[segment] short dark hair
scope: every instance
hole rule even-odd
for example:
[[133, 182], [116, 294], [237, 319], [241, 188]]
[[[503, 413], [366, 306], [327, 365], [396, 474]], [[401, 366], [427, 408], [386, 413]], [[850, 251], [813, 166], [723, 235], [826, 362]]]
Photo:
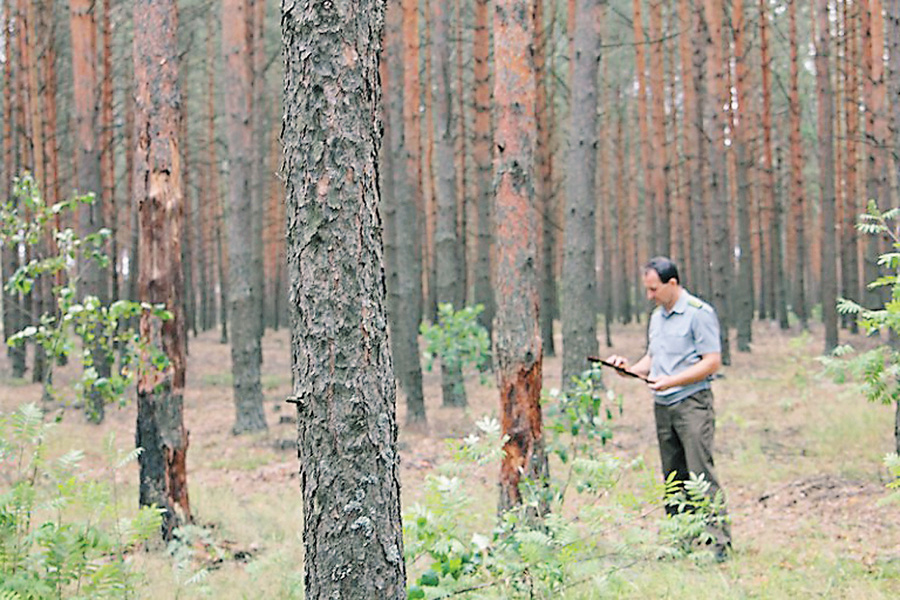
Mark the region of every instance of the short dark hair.
[[674, 278], [680, 283], [681, 281], [676, 264], [670, 258], [662, 256], [657, 256], [649, 260], [644, 267], [644, 272], [651, 271], [655, 271], [658, 275], [662, 283], [666, 283]]

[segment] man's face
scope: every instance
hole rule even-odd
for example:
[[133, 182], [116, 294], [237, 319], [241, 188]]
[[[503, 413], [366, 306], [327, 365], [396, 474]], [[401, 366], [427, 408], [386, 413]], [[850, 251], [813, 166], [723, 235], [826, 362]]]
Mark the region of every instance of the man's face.
[[661, 282], [659, 275], [655, 270], [650, 269], [645, 272], [643, 278], [647, 299], [652, 301], [659, 306], [662, 306], [669, 310], [673, 307], [678, 298], [679, 285], [677, 280], [674, 278], [665, 283]]

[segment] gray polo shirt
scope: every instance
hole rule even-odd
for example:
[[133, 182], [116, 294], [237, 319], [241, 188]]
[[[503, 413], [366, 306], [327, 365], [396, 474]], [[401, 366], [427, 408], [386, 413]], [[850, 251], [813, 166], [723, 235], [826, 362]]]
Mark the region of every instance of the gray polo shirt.
[[[702, 355], [721, 352], [719, 323], [714, 310], [710, 305], [682, 290], [681, 294], [670, 312], [659, 306], [652, 314], [649, 326], [649, 345], [648, 352], [651, 358], [650, 378], [675, 375], [701, 360]], [[710, 378], [684, 386], [678, 386], [654, 393], [656, 403], [663, 405], [674, 405], [700, 390], [710, 389]]]

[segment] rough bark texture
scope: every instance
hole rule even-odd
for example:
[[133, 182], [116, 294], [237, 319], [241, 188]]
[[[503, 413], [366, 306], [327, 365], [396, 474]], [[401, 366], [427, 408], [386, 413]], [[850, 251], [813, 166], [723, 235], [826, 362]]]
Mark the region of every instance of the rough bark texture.
[[816, 33], [815, 56], [818, 108], [818, 130], [820, 185], [820, 198], [822, 214], [822, 227], [821, 298], [825, 328], [825, 352], [827, 353], [837, 346], [838, 338], [836, 305], [837, 297], [836, 249], [834, 232], [835, 222], [835, 182], [833, 174], [834, 163], [833, 116], [833, 91], [830, 72], [830, 40], [828, 6], [828, 0], [819, 0], [816, 6]]
[[491, 281], [492, 205], [491, 110], [491, 84], [489, 59], [490, 49], [489, 0], [474, 0], [473, 60], [474, 64], [474, 105], [472, 155], [474, 166], [474, 185], [477, 216], [476, 224], [477, 235], [473, 290], [475, 302], [485, 307], [479, 318], [480, 323], [492, 332], [495, 309], [495, 301]]
[[494, 92], [496, 117], [495, 144], [495, 203], [496, 261], [493, 270], [497, 303], [494, 333], [494, 350], [500, 395], [502, 433], [509, 436], [501, 468], [499, 508], [504, 511], [522, 502], [520, 480], [527, 479], [538, 485], [547, 476], [547, 460], [544, 449], [540, 401], [542, 359], [541, 338], [538, 317], [538, 298], [536, 264], [536, 217], [534, 209], [535, 82], [531, 48], [534, 39], [531, 6], [527, 0], [496, 0], [494, 16], [494, 53], [496, 66]]
[[371, 0], [356, 2], [341, 0], [314, 5], [283, 0], [282, 29], [285, 57], [283, 144], [285, 148], [284, 175], [286, 186], [294, 397], [298, 411], [298, 445], [304, 509], [305, 599], [378, 598], [401, 600], [406, 597], [400, 507], [394, 375], [387, 338], [377, 166], [380, 93], [378, 61], [384, 4]]
[[166, 306], [174, 318], [164, 321], [145, 311], [141, 317], [140, 332], [143, 341], [165, 352], [170, 363], [164, 371], [158, 371], [150, 365], [148, 356], [143, 356], [137, 382], [138, 408], [136, 444], [144, 450], [139, 458], [140, 472], [140, 506], [156, 505], [165, 509], [162, 527], [163, 538], [169, 540], [175, 526], [191, 520], [187, 486], [186, 458], [189, 438], [183, 422], [183, 396], [185, 380], [185, 354], [181, 236], [184, 218], [178, 133], [181, 119], [177, 64], [177, 11], [175, 2], [141, 0], [134, 4], [135, 39], [134, 48], [136, 135], [134, 198], [139, 210], [140, 248], [139, 300]]
[[580, 375], [587, 367], [586, 357], [596, 354], [598, 346], [596, 329], [598, 298], [596, 278], [596, 181], [598, 130], [597, 108], [598, 104], [597, 70], [600, 50], [599, 32], [601, 3], [594, 0], [580, 0], [576, 10], [582, 17], [576, 21], [574, 36], [574, 64], [571, 87], [573, 93], [567, 158], [564, 257], [562, 268], [562, 298], [563, 360], [562, 377], [564, 387], [570, 387], [572, 378]]
[[706, 41], [709, 34], [701, 3], [696, 2], [691, 17], [692, 42], [691, 71], [690, 83], [693, 88], [694, 109], [685, 120], [690, 122], [685, 126], [695, 129], [695, 133], [685, 138], [689, 141], [694, 134], [696, 143], [696, 167], [690, 181], [691, 205], [691, 281], [686, 282], [706, 298], [712, 298], [709, 237], [706, 233], [706, 220], [709, 207], [709, 187], [704, 183], [710, 172], [707, 149], [708, 138], [704, 123], [706, 102]]
[[222, 45], [225, 64], [225, 103], [229, 164], [229, 194], [227, 218], [228, 278], [228, 302], [231, 327], [231, 347], [233, 386], [236, 414], [233, 432], [238, 434], [267, 429], [264, 413], [260, 376], [262, 356], [259, 334], [259, 308], [254, 287], [257, 283], [256, 272], [259, 266], [254, 263], [254, 243], [246, 241], [248, 229], [253, 234], [250, 155], [252, 136], [249, 117], [251, 102], [251, 67], [248, 56], [247, 7], [245, 0], [224, 0], [222, 7]]
[[789, 194], [791, 225], [788, 229], [788, 263], [793, 266], [794, 272], [791, 278], [794, 282], [792, 298], [792, 308], [799, 320], [803, 329], [807, 329], [808, 321], [805, 283], [806, 279], [805, 197], [803, 171], [803, 153], [801, 131], [801, 107], [799, 95], [799, 70], [800, 66], [798, 45], [797, 22], [797, 4], [800, 0], [790, 0], [788, 5], [789, 21], [790, 67], [789, 100], [790, 124], [790, 189]]
[[[436, 302], [441, 303], [451, 303], [457, 311], [464, 305], [465, 291], [460, 285], [462, 281], [459, 256], [460, 242], [457, 238], [457, 213], [456, 164], [454, 156], [454, 135], [451, 105], [451, 68], [449, 37], [451, 13], [449, 3], [437, 1], [431, 4], [432, 10], [431, 30], [432, 34], [431, 52], [433, 105], [433, 116], [435, 124], [432, 171], [435, 181], [435, 200], [436, 214], [434, 236], [434, 266], [436, 277]], [[443, 406], [466, 406], [466, 395], [460, 365], [441, 364]]]

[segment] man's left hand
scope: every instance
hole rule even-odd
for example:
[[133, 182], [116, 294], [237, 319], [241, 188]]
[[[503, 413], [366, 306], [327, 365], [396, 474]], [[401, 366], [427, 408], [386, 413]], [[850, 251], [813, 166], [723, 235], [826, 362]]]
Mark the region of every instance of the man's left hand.
[[653, 391], [663, 391], [667, 389], [675, 386], [674, 378], [670, 376], [662, 376], [650, 382], [648, 385]]

